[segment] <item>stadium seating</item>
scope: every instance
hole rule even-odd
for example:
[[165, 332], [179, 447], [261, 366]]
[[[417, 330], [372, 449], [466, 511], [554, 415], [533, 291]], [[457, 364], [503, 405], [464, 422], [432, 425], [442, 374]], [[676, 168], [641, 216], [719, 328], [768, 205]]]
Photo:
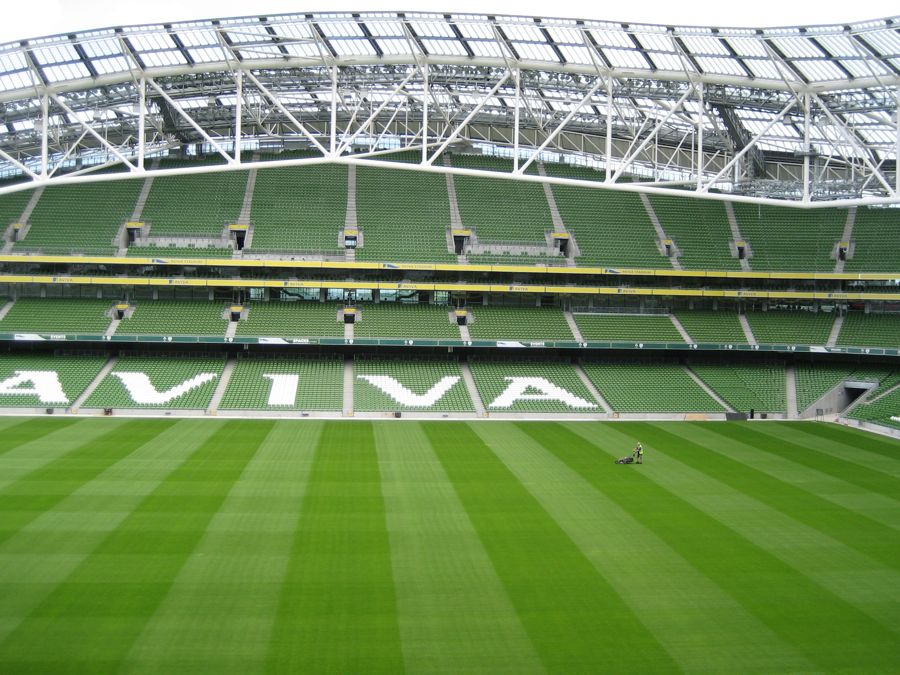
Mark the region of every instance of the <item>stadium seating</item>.
[[758, 343], [763, 344], [785, 344], [824, 345], [828, 340], [835, 318], [834, 313], [801, 311], [785, 311], [771, 310], [766, 312], [750, 312], [746, 314], [748, 322]]
[[678, 364], [659, 362], [617, 360], [613, 361], [587, 362], [583, 364], [584, 371], [615, 412], [724, 412], [723, 408], [691, 378], [682, 366]]
[[676, 312], [675, 315], [685, 330], [695, 343], [746, 343], [747, 340], [741, 326], [738, 316], [734, 311], [722, 310], [717, 311], [707, 310], [685, 310]]
[[574, 341], [574, 337], [562, 311], [557, 308], [491, 306], [483, 307], [470, 307], [469, 331], [472, 338], [476, 340], [528, 340], [541, 341], [545, 340]]
[[365, 167], [358, 167], [356, 175], [356, 201], [357, 223], [362, 231], [362, 247], [357, 249], [356, 258], [360, 260], [393, 261], [456, 262], [456, 257], [448, 246], [447, 233], [450, 223], [450, 207], [446, 179], [443, 175], [402, 170]]
[[671, 268], [671, 262], [661, 254], [656, 242], [658, 238], [644, 206], [638, 195], [634, 194], [555, 184], [552, 188], [557, 207], [568, 232], [574, 235], [579, 250], [578, 265], [591, 264], [618, 267], [655, 268]]
[[[454, 179], [457, 200], [463, 226], [475, 229], [478, 241], [482, 243], [520, 243], [532, 245], [546, 245], [545, 233], [554, 229], [550, 208], [542, 185], [509, 180], [457, 175]], [[495, 158], [471, 156], [453, 156], [453, 166], [462, 165], [490, 170], [508, 161]], [[469, 256], [472, 263], [478, 262], [478, 256]]]
[[[224, 410], [326, 410], [337, 411], [342, 410], [343, 360], [335, 357], [317, 358], [239, 358], [219, 407]], [[269, 403], [276, 381], [264, 375], [296, 375], [298, 387], [290, 403], [285, 402], [286, 393], [282, 396], [275, 396], [278, 402]]]
[[[15, 376], [17, 372], [28, 371], [47, 371], [56, 373], [66, 399], [59, 401], [42, 400], [37, 394], [0, 394], [0, 407], [67, 407], [73, 403], [98, 374], [107, 360], [105, 356], [77, 356], [67, 355], [64, 359], [57, 356], [26, 354], [0, 354], [0, 382], [5, 381]], [[20, 388], [10, 382], [10, 389]]]
[[844, 380], [870, 380], [883, 381], [890, 373], [890, 369], [877, 367], [857, 368], [850, 365], [802, 364], [795, 367], [795, 376], [798, 411], [802, 413], [824, 394]]
[[159, 258], [174, 257], [197, 258], [230, 258], [234, 255], [234, 250], [230, 248], [206, 247], [195, 247], [189, 246], [185, 247], [167, 246], [129, 246], [125, 255], [136, 257]]
[[[605, 170], [601, 170], [565, 163], [548, 162], [544, 161], [543, 166], [546, 175], [552, 177], [567, 178], [590, 181], [601, 182], [605, 180], [606, 176]], [[619, 180], [623, 182], [627, 182], [631, 179], [622, 176]]]
[[664, 315], [592, 314], [574, 313], [575, 322], [585, 340], [598, 341], [631, 342], [685, 342], [669, 317]]
[[883, 396], [876, 401], [869, 403], [864, 403], [857, 406], [850, 412], [849, 417], [865, 421], [874, 422], [883, 425], [900, 428], [900, 421], [892, 420], [891, 417], [900, 417], [900, 389], [896, 389], [891, 392]]
[[650, 196], [649, 200], [665, 233], [672, 238], [680, 253], [678, 260], [684, 269], [697, 270], [740, 270], [740, 261], [731, 255], [732, 236], [724, 203], [686, 197]]
[[764, 363], [748, 364], [717, 364], [691, 363], [691, 369], [726, 402], [739, 412], [748, 412], [752, 409], [758, 412], [786, 412], [786, 379], [784, 366]]
[[853, 257], [847, 260], [843, 269], [847, 272], [897, 272], [900, 267], [900, 240], [897, 236], [897, 228], [900, 221], [900, 211], [896, 208], [858, 207], [852, 233], [854, 248]]
[[204, 301], [159, 301], [145, 300], [134, 303], [134, 309], [130, 318], [123, 319], [118, 326], [117, 333], [127, 335], [142, 335], [146, 334], [167, 336], [180, 335], [224, 336], [229, 321], [223, 317], [224, 304]]
[[254, 187], [250, 219], [253, 226], [253, 236], [250, 250], [254, 252], [325, 252], [336, 253], [344, 250], [339, 241], [340, 230], [345, 226], [347, 203], [347, 167], [338, 165], [319, 164], [306, 166], [258, 169]]
[[101, 334], [105, 332], [112, 320], [107, 314], [115, 301], [77, 298], [57, 298], [51, 299], [19, 298], [0, 322], [0, 333], [24, 332], [45, 333], [72, 333]]
[[450, 307], [441, 305], [397, 303], [367, 303], [358, 305], [361, 314], [354, 327], [354, 336], [361, 338], [425, 338], [458, 340], [460, 336], [459, 329], [455, 322], [451, 323], [449, 317]]
[[793, 208], [753, 204], [735, 203], [734, 209], [741, 234], [750, 246], [753, 256], [750, 261], [753, 270], [791, 271], [833, 271], [836, 262], [831, 256], [835, 245], [842, 235], [847, 215], [846, 209], [821, 209], [805, 210]]
[[[470, 359], [471, 370], [478, 392], [487, 412], [524, 412], [547, 413], [574, 412], [599, 412], [603, 411], [590, 394], [571, 364], [560, 362], [490, 361], [478, 359]], [[510, 403], [498, 398], [510, 385], [509, 377], [535, 378], [541, 382], [545, 380], [551, 384], [563, 389], [578, 399], [573, 399], [572, 404], [563, 401], [538, 398], [534, 400], [516, 400]], [[528, 386], [523, 392], [525, 396], [535, 395], [540, 396], [539, 392]]]
[[25, 238], [14, 246], [14, 252], [29, 252], [38, 251], [48, 254], [66, 254], [72, 252], [99, 255], [114, 255], [118, 246], [114, 241], [120, 228], [131, 216], [143, 184], [142, 180], [129, 179], [71, 185], [50, 186], [45, 189], [29, 219], [30, 228]]
[[239, 321], [236, 334], [242, 336], [276, 336], [290, 338], [319, 337], [323, 336], [344, 337], [344, 327], [337, 319], [338, 309], [343, 306], [332, 303], [322, 303], [310, 301], [284, 302], [273, 301], [269, 302], [256, 302], [249, 305], [247, 318]]
[[[474, 410], [457, 361], [411, 358], [390, 359], [358, 355], [354, 360], [354, 409], [358, 411], [403, 411], [412, 410], [442, 412], [466, 412]], [[416, 403], [412, 405], [403, 402], [408, 393], [401, 390], [398, 384], [418, 396], [423, 396], [447, 377], [458, 378], [455, 382], [445, 381], [449, 389], [434, 401], [410, 399]], [[377, 386], [365, 378], [374, 376], [386, 376], [396, 381], [380, 381], [382, 386]], [[394, 396], [387, 394], [384, 389], [393, 392]]]
[[245, 195], [247, 180], [247, 171], [229, 171], [225, 172], [155, 177], [141, 215], [141, 220], [150, 225], [150, 236], [159, 237], [195, 236], [200, 237], [220, 237], [226, 225], [237, 222]]
[[[4, 235], [9, 224], [18, 223], [26, 207], [32, 196], [32, 191], [26, 190], [8, 194], [0, 195], [0, 238]], [[0, 247], [2, 247], [2, 242], [0, 242]]]
[[[150, 408], [173, 409], [205, 409], [209, 406], [225, 364], [224, 357], [206, 357], [184, 356], [155, 357], [123, 356], [83, 404], [84, 408]], [[125, 385], [126, 380], [131, 384], [131, 390]], [[124, 379], [117, 374], [124, 374]]]
[[880, 314], [851, 311], [846, 316], [837, 341], [838, 346], [856, 346], [869, 347], [874, 346], [894, 348], [900, 347], [900, 314]]

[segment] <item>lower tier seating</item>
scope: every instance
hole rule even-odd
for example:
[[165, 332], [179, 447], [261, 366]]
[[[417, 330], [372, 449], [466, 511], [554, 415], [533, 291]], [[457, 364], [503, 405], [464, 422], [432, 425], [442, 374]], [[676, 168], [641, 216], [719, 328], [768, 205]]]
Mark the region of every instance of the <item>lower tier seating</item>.
[[39, 333], [70, 333], [103, 334], [113, 320], [107, 315], [115, 301], [77, 298], [57, 298], [51, 299], [19, 298], [0, 322], [0, 333], [26, 332]]
[[354, 360], [354, 409], [360, 411], [401, 411], [412, 410], [442, 412], [467, 412], [475, 410], [466, 388], [459, 365], [456, 361], [413, 358], [407, 359], [389, 359], [373, 357], [357, 356]]
[[857, 406], [852, 410], [849, 416], [856, 419], [873, 422], [891, 427], [900, 428], [900, 421], [891, 418], [900, 417], [900, 389], [894, 389], [894, 390], [882, 396], [877, 400], [869, 403], [864, 403]]
[[490, 306], [469, 307], [469, 329], [471, 337], [475, 340], [519, 340], [542, 341], [547, 340], [574, 341], [574, 337], [561, 309], [553, 308]]
[[492, 361], [472, 359], [470, 363], [472, 374], [478, 391], [487, 412], [532, 412], [541, 413], [582, 412], [604, 412], [589, 392], [571, 364], [562, 362]]
[[244, 358], [238, 359], [221, 403], [219, 407], [224, 410], [321, 410], [338, 411], [342, 410], [343, 360], [335, 357], [317, 358]]
[[586, 362], [583, 366], [585, 372], [615, 412], [724, 412], [722, 406], [718, 403], [692, 379], [680, 364], [631, 361]]
[[877, 367], [857, 368], [851, 365], [819, 365], [803, 364], [795, 367], [795, 376], [798, 412], [802, 413], [827, 392], [845, 380], [871, 380], [880, 382], [890, 374], [890, 369]]
[[209, 406], [225, 364], [225, 357], [203, 357], [183, 356], [155, 357], [123, 356], [82, 405], [86, 408], [147, 408], [170, 409], [205, 409]]
[[30, 407], [41, 408], [70, 406], [100, 372], [107, 360], [106, 356], [60, 356], [21, 354], [0, 354], [0, 407]]
[[786, 412], [786, 377], [783, 365], [767, 364], [700, 364], [691, 364], [691, 369], [715, 392], [738, 412], [748, 412], [752, 409], [758, 412]]
[[685, 342], [669, 317], [664, 315], [591, 314], [574, 313], [573, 315], [580, 331], [585, 340], [594, 341], [639, 342]]

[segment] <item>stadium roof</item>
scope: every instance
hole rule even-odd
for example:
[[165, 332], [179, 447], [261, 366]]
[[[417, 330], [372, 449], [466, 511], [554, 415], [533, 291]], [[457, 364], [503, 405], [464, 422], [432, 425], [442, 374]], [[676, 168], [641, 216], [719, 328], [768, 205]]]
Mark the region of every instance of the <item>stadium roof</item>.
[[[0, 157], [10, 170], [49, 175], [45, 154], [74, 159], [98, 148], [117, 161], [133, 156], [135, 135], [156, 128], [152, 151], [197, 142], [216, 152], [234, 148], [234, 138], [288, 138], [288, 129], [322, 151], [339, 123], [341, 155], [353, 154], [361, 140], [411, 139], [423, 135], [443, 149], [445, 139], [481, 141], [518, 153], [527, 148], [578, 154], [582, 162], [610, 166], [614, 154], [616, 179], [623, 170], [661, 180], [702, 184], [707, 178], [720, 190], [758, 189], [804, 200], [834, 198], [897, 199], [896, 159], [900, 142], [897, 102], [900, 97], [900, 17], [844, 25], [755, 29], [648, 25], [552, 18], [422, 13], [307, 13], [108, 28], [0, 44]], [[443, 119], [441, 130], [426, 126], [429, 105], [432, 125]]]

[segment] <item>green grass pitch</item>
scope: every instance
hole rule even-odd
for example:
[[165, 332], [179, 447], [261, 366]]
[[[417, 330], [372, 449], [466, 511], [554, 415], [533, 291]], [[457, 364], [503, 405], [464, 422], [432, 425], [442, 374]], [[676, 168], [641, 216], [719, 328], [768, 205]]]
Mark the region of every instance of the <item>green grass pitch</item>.
[[[0, 673], [252, 674], [257, 673], [697, 673], [900, 672], [900, 443], [833, 425], [810, 423], [630, 423], [283, 421], [192, 419], [0, 418]], [[638, 439], [647, 448], [644, 466], [616, 466]]]

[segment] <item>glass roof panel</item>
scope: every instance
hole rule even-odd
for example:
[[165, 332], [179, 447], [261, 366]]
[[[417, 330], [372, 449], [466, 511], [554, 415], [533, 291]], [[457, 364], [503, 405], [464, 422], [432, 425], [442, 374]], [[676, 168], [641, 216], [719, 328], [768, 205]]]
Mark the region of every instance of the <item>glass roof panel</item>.
[[397, 55], [410, 53], [410, 48], [406, 39], [398, 39], [380, 38], [378, 41], [380, 47], [386, 54]]
[[430, 54], [436, 54], [462, 56], [467, 55], [461, 44], [455, 40], [432, 40], [422, 39], [423, 43]]
[[617, 47], [621, 48], [634, 49], [634, 44], [626, 33], [619, 31], [601, 31], [595, 29], [590, 31], [590, 33], [598, 44], [602, 46]]
[[223, 61], [227, 59], [226, 53], [221, 47], [213, 47], [211, 48], [192, 48], [188, 50], [195, 62], [203, 63], [207, 63], [219, 61]]
[[48, 47], [32, 49], [32, 55], [39, 64], [53, 64], [79, 60], [79, 57], [73, 45], [64, 43]]
[[81, 62], [69, 64], [44, 66], [42, 71], [49, 82], [58, 82], [78, 78], [89, 77], [90, 74], [85, 66]]
[[438, 37], [444, 37], [453, 38], [454, 34], [450, 25], [445, 22], [436, 21], [430, 22], [425, 22], [411, 21], [410, 24], [419, 36]]
[[517, 42], [519, 43], [513, 43], [518, 52], [524, 57], [531, 60], [554, 62], [559, 62], [559, 58], [548, 44], [534, 44]]
[[476, 41], [467, 41], [470, 47], [476, 56], [489, 57], [501, 57], [502, 53], [499, 45], [493, 41]]
[[591, 59], [591, 52], [585, 47], [575, 47], [563, 45], [559, 47], [567, 61], [571, 63], [584, 64], [589, 64], [593, 63]]
[[15, 73], [0, 75], [0, 90], [6, 91], [26, 87], [34, 86], [34, 81], [30, 72], [22, 72], [18, 73]]
[[336, 36], [362, 36], [364, 35], [361, 29], [356, 23], [346, 22], [319, 22], [319, 26], [327, 37]]
[[830, 60], [826, 60], [806, 61], [798, 60], [793, 62], [794, 67], [801, 71], [806, 77], [813, 81], [838, 80], [847, 79], [847, 75]]
[[757, 77], [769, 79], [781, 79], [781, 75], [779, 71], [772, 62], [758, 59], [748, 59], [744, 61], [748, 67], [754, 74]]
[[644, 48], [650, 50], [673, 53], [675, 50], [672, 40], [669, 36], [665, 35], [642, 33], [637, 36], [639, 41]]
[[553, 40], [558, 43], [567, 43], [575, 45], [582, 45], [584, 42], [580, 31], [574, 28], [548, 27], [547, 30]]
[[824, 36], [816, 38], [833, 57], [858, 57], [860, 54], [860, 49], [856, 47], [852, 39], [848, 35], [838, 34], [840, 35]]
[[144, 34], [131, 36], [130, 40], [135, 49], [142, 51], [148, 51], [164, 49], [174, 49], [175, 45], [167, 33], [154, 33], [152, 34]]
[[507, 37], [512, 40], [519, 41], [545, 41], [543, 36], [538, 28], [532, 24], [507, 24], [503, 23], [502, 27]]
[[276, 34], [276, 35], [290, 38], [313, 39], [313, 32], [308, 23], [298, 23], [294, 24], [282, 23], [271, 24]]
[[0, 54], [0, 71], [7, 72], [28, 68], [24, 55], [18, 51], [17, 51]]
[[729, 53], [721, 41], [712, 37], [685, 35], [680, 37], [690, 52], [697, 54], [716, 55], [728, 56]]
[[751, 38], [742, 38], [726, 37], [727, 41], [739, 56], [746, 57], [750, 57], [769, 58], [766, 50], [761, 40], [755, 37]]
[[671, 71], [682, 71], [686, 68], [693, 71], [689, 61], [684, 61], [679, 57], [673, 54], [653, 52], [649, 56], [660, 69]]
[[120, 72], [129, 70], [131, 63], [126, 57], [110, 57], [108, 58], [100, 59], [96, 59], [92, 61], [95, 68], [100, 74], [107, 74], [115, 72]]
[[310, 42], [305, 43], [292, 43], [283, 45], [286, 50], [291, 54], [295, 56], [312, 57], [316, 57], [320, 56], [320, 50], [316, 43]]
[[632, 50], [612, 49], [605, 49], [604, 51], [607, 57], [615, 67], [626, 68], [647, 68], [646, 62], [640, 54]]
[[478, 38], [493, 39], [493, 34], [489, 26], [483, 24], [465, 23], [458, 23], [457, 26], [461, 33], [466, 38]]
[[871, 77], [873, 73], [879, 76], [888, 75], [890, 71], [881, 63], [873, 59], [842, 59], [841, 64], [856, 77]]
[[172, 50], [165, 50], [163, 51], [151, 51], [141, 53], [141, 59], [149, 66], [154, 66], [158, 67], [162, 66], [181, 65], [188, 63], [180, 52]]
[[803, 37], [785, 38], [780, 37], [771, 39], [771, 43], [775, 45], [788, 58], [800, 58], [804, 57], [813, 58], [820, 58], [825, 55], [809, 40]]
[[374, 36], [396, 37], [404, 35], [403, 27], [399, 20], [395, 22], [389, 21], [366, 22], [366, 26], [372, 34]]
[[184, 46], [207, 46], [219, 44], [218, 37], [214, 31], [198, 30], [193, 30], [189, 31], [181, 30], [176, 33]]
[[83, 42], [82, 47], [88, 57], [96, 57], [114, 55], [118, 55], [122, 53], [122, 49], [120, 43], [114, 39], [103, 40], [98, 39]]
[[734, 59], [726, 58], [714, 58], [710, 57], [696, 56], [696, 59], [702, 69], [708, 73], [727, 75], [743, 76], [747, 74]]

